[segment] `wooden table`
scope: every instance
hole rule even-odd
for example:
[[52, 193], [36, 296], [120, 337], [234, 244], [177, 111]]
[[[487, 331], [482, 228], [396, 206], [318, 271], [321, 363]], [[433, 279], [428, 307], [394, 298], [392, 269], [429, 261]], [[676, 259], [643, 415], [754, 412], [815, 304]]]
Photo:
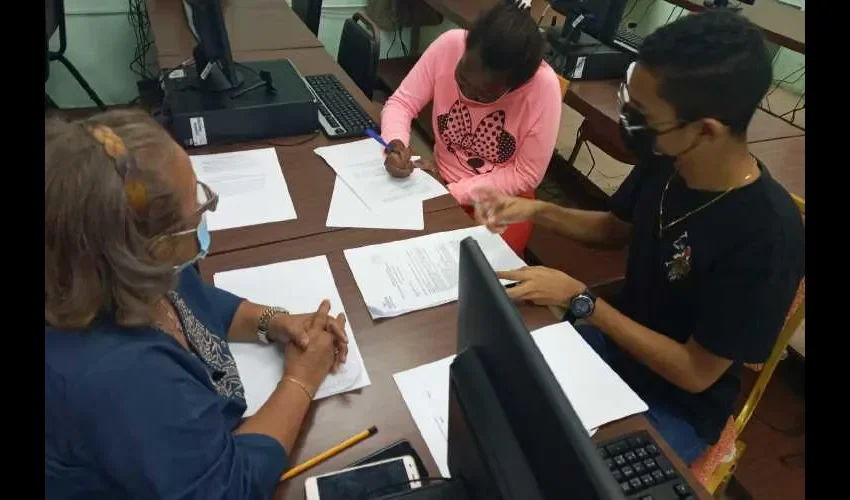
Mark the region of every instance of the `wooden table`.
[[[805, 12], [789, 5], [783, 4], [775, 0], [756, 0], [752, 6], [740, 2], [741, 14], [760, 27], [768, 40], [805, 55]], [[690, 11], [699, 11], [706, 10], [702, 0], [665, 0], [670, 3]]]
[[[284, 0], [223, 0], [222, 6], [232, 51], [246, 51], [322, 47], [323, 45], [301, 21]], [[178, 63], [192, 55], [192, 51], [197, 43], [192, 33], [188, 27], [181, 0], [145, 0], [156, 45], [156, 52], [159, 57], [168, 56], [177, 56]], [[161, 62], [160, 67], [170, 67]]]
[[[304, 479], [308, 476], [340, 469], [354, 461], [399, 439], [408, 439], [421, 456], [430, 474], [439, 475], [437, 467], [392, 377], [395, 373], [455, 354], [457, 305], [454, 303], [385, 320], [372, 321], [343, 255], [343, 249], [397, 240], [409, 236], [401, 231], [347, 229], [328, 235], [318, 235], [210, 257], [201, 262], [201, 273], [210, 284], [216, 272], [322, 255], [327, 255], [335, 281], [372, 382], [369, 387], [323, 400], [314, 405], [307, 417], [299, 439], [290, 455], [291, 463], [296, 464], [339, 443], [344, 439], [372, 425], [376, 425], [380, 431], [377, 435], [329, 460], [307, 473], [282, 485], [275, 498], [304, 499]], [[593, 439], [604, 440], [639, 429], [650, 432], [692, 486], [699, 484], [643, 416], [637, 416], [604, 426]], [[454, 208], [426, 215], [426, 232], [446, 231], [470, 226], [471, 221], [461, 210]], [[519, 308], [530, 330], [554, 323], [556, 319], [548, 309], [524, 305]], [[710, 498], [705, 491], [700, 498]]]

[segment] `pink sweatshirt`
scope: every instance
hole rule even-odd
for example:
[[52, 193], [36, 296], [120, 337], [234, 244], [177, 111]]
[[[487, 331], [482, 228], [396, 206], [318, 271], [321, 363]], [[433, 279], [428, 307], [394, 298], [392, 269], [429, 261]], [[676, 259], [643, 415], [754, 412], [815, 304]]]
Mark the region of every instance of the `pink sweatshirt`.
[[468, 101], [461, 95], [454, 76], [455, 70], [465, 50], [466, 30], [456, 29], [444, 33], [430, 45], [394, 94], [390, 97], [382, 111], [381, 128], [382, 136], [388, 141], [397, 139], [409, 145], [412, 121], [429, 102], [433, 101], [432, 123], [436, 135], [434, 156], [441, 175], [455, 199], [462, 205], [473, 205], [471, 192], [478, 186], [489, 186], [511, 195], [531, 192], [540, 184], [553, 154], [561, 113], [561, 94], [557, 76], [545, 61], [530, 81], [496, 101], [485, 105]]

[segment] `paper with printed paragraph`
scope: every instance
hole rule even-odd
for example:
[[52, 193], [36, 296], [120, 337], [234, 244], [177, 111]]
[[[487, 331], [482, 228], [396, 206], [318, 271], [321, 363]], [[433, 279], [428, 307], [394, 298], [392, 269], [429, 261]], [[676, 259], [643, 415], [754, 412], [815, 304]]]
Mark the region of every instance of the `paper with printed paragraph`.
[[417, 168], [406, 178], [396, 178], [388, 174], [384, 166], [383, 147], [372, 138], [339, 145], [316, 148], [315, 153], [324, 159], [327, 163], [365, 205], [375, 213], [393, 209], [386, 206], [401, 202], [425, 201], [448, 193], [447, 189], [427, 172]]
[[451, 231], [436, 233], [409, 239], [345, 250], [344, 254], [369, 312], [373, 319], [392, 317], [457, 301], [458, 291], [460, 241], [471, 236], [476, 240], [492, 268], [497, 271], [506, 271], [524, 267], [525, 263], [515, 254], [500, 236], [492, 234], [484, 225]]
[[298, 218], [275, 149], [269, 148], [252, 150], [217, 154], [197, 155], [190, 157], [197, 178], [208, 185], [220, 196], [216, 211], [207, 212], [207, 221], [211, 231], [291, 220]]

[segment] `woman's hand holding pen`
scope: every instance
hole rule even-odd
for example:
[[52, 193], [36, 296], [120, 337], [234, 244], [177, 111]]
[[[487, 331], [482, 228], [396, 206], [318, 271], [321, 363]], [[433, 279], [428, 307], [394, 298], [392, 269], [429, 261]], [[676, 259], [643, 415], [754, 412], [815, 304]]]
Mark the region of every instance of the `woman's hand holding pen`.
[[413, 171], [414, 167], [411, 161], [412, 152], [410, 148], [405, 145], [402, 141], [396, 139], [391, 141], [388, 145], [384, 163], [386, 169], [391, 176], [401, 178], [408, 177]]

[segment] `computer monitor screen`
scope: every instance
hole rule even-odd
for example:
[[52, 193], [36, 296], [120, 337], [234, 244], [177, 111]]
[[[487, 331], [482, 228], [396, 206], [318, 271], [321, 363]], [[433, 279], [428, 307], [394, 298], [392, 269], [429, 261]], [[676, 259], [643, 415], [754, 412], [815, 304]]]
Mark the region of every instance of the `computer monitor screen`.
[[572, 23], [579, 14], [586, 16], [578, 28], [578, 29], [592, 36], [603, 43], [611, 45], [616, 35], [628, 0], [552, 0], [551, 5], [552, 9], [566, 17], [568, 23]]
[[241, 85], [242, 77], [233, 62], [230, 45], [221, 4], [221, 0], [182, 0], [189, 27], [198, 43], [193, 53], [202, 88], [218, 91], [232, 89]]
[[[460, 255], [458, 317], [458, 359], [467, 350], [474, 350], [499, 401], [499, 405], [545, 498], [615, 499], [623, 498], [621, 490], [600, 457], [596, 448], [531, 336], [520, 315], [474, 239], [468, 238], [461, 242]], [[500, 436], [491, 436], [496, 441]]]

